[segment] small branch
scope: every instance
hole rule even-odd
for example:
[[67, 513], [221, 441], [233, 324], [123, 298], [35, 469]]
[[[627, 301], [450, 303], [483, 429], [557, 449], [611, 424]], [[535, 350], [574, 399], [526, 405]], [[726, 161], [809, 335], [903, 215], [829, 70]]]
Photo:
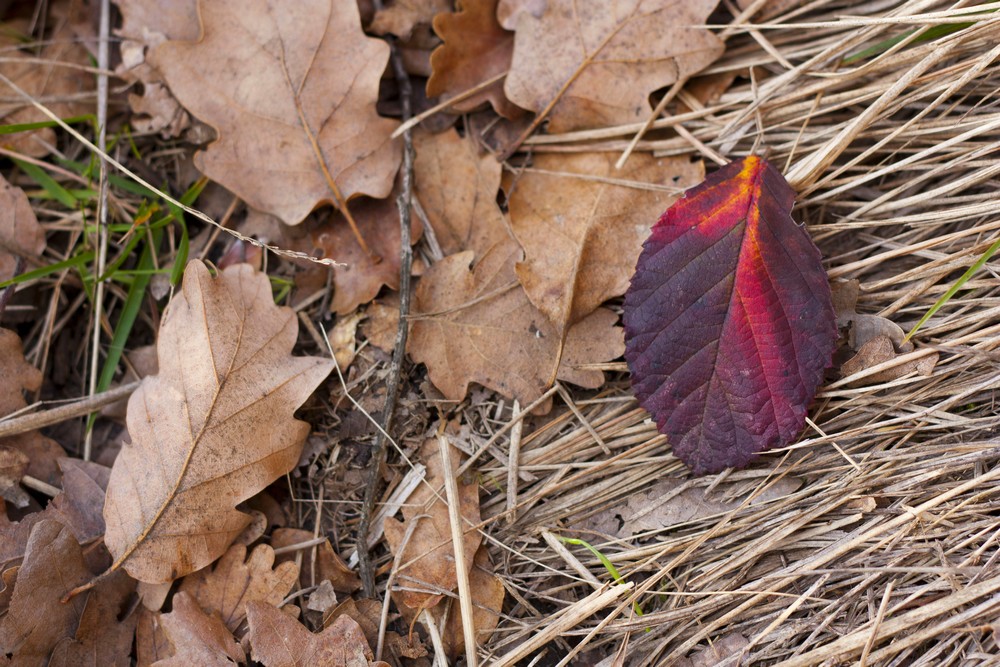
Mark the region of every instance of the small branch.
[[136, 381], [93, 396], [86, 397], [72, 403], [49, 410], [27, 414], [19, 417], [10, 418], [0, 421], [0, 439], [32, 431], [71, 419], [87, 415], [107, 405], [129, 396], [140, 386], [141, 382]]
[[[410, 282], [412, 262], [412, 251], [410, 234], [414, 155], [411, 130], [404, 131], [404, 149], [401, 193], [397, 200], [400, 220], [400, 292], [399, 321], [387, 385], [387, 392], [383, 410], [381, 427], [376, 436], [361, 513], [356, 546], [359, 562], [359, 572], [365, 595], [370, 598], [376, 598], [374, 571], [369, 552], [368, 542], [375, 505], [376, 492], [379, 486], [379, 474], [386, 457], [386, 435], [390, 429], [398, 396], [407, 338], [410, 297]], [[404, 124], [412, 115], [412, 87], [396, 42], [389, 38], [392, 65], [399, 88]], [[377, 10], [381, 7], [381, 0], [375, 0], [374, 4]]]
[[443, 472], [445, 479], [445, 487], [455, 562], [459, 602], [463, 630], [467, 667], [478, 667], [477, 645], [474, 624], [472, 595], [466, 561], [464, 534], [457, 481], [450, 454], [451, 445], [446, 436], [439, 435], [438, 440]]

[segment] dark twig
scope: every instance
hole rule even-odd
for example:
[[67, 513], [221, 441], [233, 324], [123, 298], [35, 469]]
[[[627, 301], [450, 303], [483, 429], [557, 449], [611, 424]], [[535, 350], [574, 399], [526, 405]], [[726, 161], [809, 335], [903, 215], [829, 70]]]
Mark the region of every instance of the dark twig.
[[[407, 339], [412, 255], [410, 234], [411, 214], [410, 207], [413, 185], [413, 148], [411, 131], [407, 129], [403, 135], [404, 151], [401, 193], [397, 199], [400, 217], [400, 236], [401, 246], [399, 322], [388, 380], [387, 393], [382, 413], [381, 430], [377, 433], [369, 470], [357, 540], [357, 549], [360, 575], [365, 595], [370, 598], [376, 598], [374, 571], [368, 548], [371, 518], [375, 512], [375, 502], [381, 468], [386, 458], [386, 435], [389, 431], [398, 396]], [[401, 99], [402, 117], [404, 124], [411, 116], [411, 84], [395, 41], [390, 36], [391, 60]], [[375, 9], [381, 9], [381, 0], [374, 0]]]

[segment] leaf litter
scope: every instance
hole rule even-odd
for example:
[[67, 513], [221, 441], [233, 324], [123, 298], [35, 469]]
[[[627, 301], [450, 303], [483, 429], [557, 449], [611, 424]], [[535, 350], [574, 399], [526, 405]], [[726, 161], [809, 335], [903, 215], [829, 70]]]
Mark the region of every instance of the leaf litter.
[[[469, 97], [481, 111], [445, 118], [448, 134], [418, 134], [414, 216], [426, 233], [414, 248], [419, 287], [445, 303], [410, 318], [414, 331], [431, 322], [445, 341], [424, 341], [429, 366], [404, 364], [394, 439], [401, 449], [379, 472], [379, 500], [409, 513], [421, 445], [450, 419], [449, 440], [465, 454], [458, 479], [478, 488], [480, 546], [466, 575], [475, 597], [442, 589], [440, 602], [413, 622], [354, 594], [350, 567], [335, 564], [352, 552], [372, 427], [347, 396], [376, 418], [384, 406], [387, 359], [360, 325], [343, 384], [328, 384], [301, 415], [316, 427], [316, 445], [277, 483], [242, 507], [254, 524], [233, 541], [258, 554], [260, 539], [278, 549], [275, 562], [306, 565], [290, 592], [297, 651], [330, 645], [322, 630], [354, 622], [365, 637], [358, 663], [416, 664], [436, 653], [459, 659], [472, 636], [480, 662], [507, 664], [517, 656], [575, 663], [624, 660], [629, 664], [814, 664], [840, 658], [871, 664], [955, 665], [996, 652], [993, 489], [996, 463], [993, 364], [998, 320], [990, 254], [996, 231], [995, 164], [996, 20], [992, 13], [940, 3], [843, 6], [823, 0], [806, 5], [766, 1], [735, 20], [731, 6], [709, 7], [684, 30], [717, 48], [690, 59], [680, 55], [640, 86], [649, 45], [637, 38], [641, 57], [609, 62], [607, 49], [575, 50], [573, 70], [547, 79], [539, 115], [508, 121], [483, 105], [509, 97]], [[516, 268], [552, 261], [528, 241], [553, 220], [522, 218], [525, 200], [542, 209], [550, 195], [573, 205], [552, 174], [598, 153], [618, 157], [628, 148], [627, 170], [651, 159], [724, 162], [763, 152], [798, 188], [795, 215], [819, 246], [830, 278], [858, 280], [857, 295], [840, 321], [841, 347], [810, 408], [805, 430], [786, 447], [761, 454], [746, 470], [692, 477], [628, 391], [616, 328], [620, 298], [584, 307], [572, 276], [539, 271], [547, 290], [527, 290]], [[28, 171], [5, 169], [4, 178], [25, 191], [47, 237], [42, 275], [3, 293], [4, 324], [24, 339], [26, 354], [3, 347], [2, 363], [39, 365], [39, 384], [19, 381], [10, 395], [19, 411], [36, 398], [76, 398], [83, 388], [93, 267], [77, 240], [89, 238], [97, 205], [85, 155], [63, 132], [39, 129], [59, 151]], [[186, 594], [140, 584], [143, 599], [170, 612], [124, 612], [132, 580], [120, 571], [69, 602], [86, 599], [86, 607], [24, 652], [50, 664], [81, 664], [97, 651], [106, 665], [133, 644], [137, 664], [232, 664], [257, 650]], [[10, 470], [29, 503], [25, 510], [4, 507], [1, 609], [47, 608], [64, 593], [36, 585], [35, 576], [82, 549], [87, 581], [111, 562], [99, 539], [103, 473], [59, 460], [54, 451], [27, 457], [49, 467], [42, 477]], [[198, 175], [187, 158], [210, 139], [203, 124], [183, 129], [184, 110], [152, 73], [127, 92], [149, 98], [144, 118], [125, 112], [124, 92], [113, 81], [109, 139], [126, 163], [154, 171], [154, 182], [183, 189]], [[531, 25], [547, 21], [552, 35], [584, 35], [594, 24], [553, 25], [563, 3], [501, 0], [495, 25], [484, 1], [454, 7], [477, 17], [515, 52], [504, 76], [500, 59], [443, 95], [460, 95], [493, 78], [522, 83], [530, 52], [545, 52]], [[226, 265], [247, 256], [196, 226], [144, 218], [142, 197], [111, 182], [111, 239], [137, 218], [140, 243], [155, 244], [155, 270], [180, 274], [185, 253]], [[545, 334], [570, 325], [561, 346], [524, 339], [516, 317], [508, 348], [466, 345], [461, 335], [487, 323], [500, 292], [447, 299], [438, 267], [506, 289]], [[398, 2], [403, 66], [418, 89], [435, 73], [430, 52], [462, 42], [445, 27], [439, 43], [426, 23], [456, 21], [433, 2]], [[302, 328], [297, 345], [315, 355], [335, 289], [295, 294], [296, 267], [265, 255], [272, 300], [295, 303]], [[298, 232], [322, 220], [343, 239], [329, 253], [348, 255], [348, 242], [374, 247], [395, 216], [365, 235], [344, 231], [351, 221], [314, 208], [337, 199], [327, 185], [317, 197], [296, 197]], [[341, 314], [379, 319], [380, 343], [392, 349], [396, 320], [391, 280], [372, 281], [381, 310], [359, 289]], [[207, 209], [234, 229], [261, 217], [244, 199], [291, 194], [295, 188], [267, 181]], [[197, 45], [197, 33], [142, 37], [143, 24], [160, 25], [123, 0], [124, 32], [136, 42], [128, 58], [178, 39]], [[102, 359], [131, 281], [134, 255], [115, 265], [105, 298], [109, 333], [96, 347]], [[155, 339], [169, 279], [145, 298], [127, 349]], [[247, 145], [246, 166], [273, 170], [284, 162], [255, 152], [264, 132], [248, 137], [214, 122], [220, 137]], [[94, 427], [95, 450], [109, 463], [124, 433], [111, 417], [99, 417]], [[385, 540], [374, 545], [380, 580], [398, 595], [406, 586]], [[581, 181], [650, 192], [656, 180], [608, 171]], [[189, 580], [208, 579], [255, 564], [226, 544], [225, 558]], [[44, 432], [77, 457], [84, 428], [65, 423]], [[13, 55], [44, 73], [47, 46], [22, 45]], [[605, 317], [597, 331], [573, 339], [577, 315], [585, 310]], [[62, 22], [20, 27], [20, 33], [63, 41]], [[396, 120], [377, 119], [371, 94], [352, 122], [396, 127]], [[366, 273], [396, 259], [398, 241], [371, 253]], [[36, 529], [65, 545], [45, 553], [27, 546]], [[85, 98], [93, 95], [93, 71], [67, 70]], [[948, 300], [911, 339], [901, 338], [943, 294]], [[631, 81], [631, 89], [609, 101], [586, 89], [593, 77], [605, 92]], [[559, 550], [540, 536], [572, 537], [592, 545], [601, 557], [572, 543]], [[47, 172], [80, 206], [53, 199], [52, 183], [35, 180]], [[949, 289], [966, 269], [984, 267], [952, 295]], [[217, 64], [209, 55], [188, 68], [198, 76]], [[355, 20], [336, 36], [367, 39]], [[380, 111], [400, 109], [388, 84]], [[951, 32], [912, 30], [928, 23], [962, 27]], [[523, 143], [522, 151], [501, 164], [492, 157]], [[447, 535], [434, 557], [455, 558]], [[653, 121], [633, 149], [627, 147], [647, 120]], [[145, 131], [183, 137], [169, 145]], [[617, 121], [601, 115], [627, 101]], [[614, 583], [604, 563], [612, 563], [624, 583]], [[665, 113], [653, 120], [649, 109], [662, 100]], [[264, 85], [269, 102], [289, 99]], [[63, 96], [33, 92], [46, 105]], [[613, 293], [615, 279], [591, 285]], [[73, 35], [93, 35], [74, 22]]]

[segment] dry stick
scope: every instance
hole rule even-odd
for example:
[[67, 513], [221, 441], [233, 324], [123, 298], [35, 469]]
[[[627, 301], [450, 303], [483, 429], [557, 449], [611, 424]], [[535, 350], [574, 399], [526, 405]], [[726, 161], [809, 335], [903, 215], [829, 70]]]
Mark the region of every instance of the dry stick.
[[505, 78], [509, 71], [505, 71], [461, 93], [425, 110], [417, 115], [413, 116], [400, 125], [392, 134], [390, 138], [395, 139], [414, 127], [424, 120], [454, 105], [472, 97], [482, 91]]
[[[380, 470], [386, 456], [385, 437], [391, 426], [393, 414], [398, 397], [408, 332], [412, 254], [410, 232], [414, 153], [411, 133], [408, 129], [404, 134], [404, 152], [402, 182], [402, 191], [397, 201], [400, 218], [400, 297], [398, 326], [388, 380], [387, 393], [383, 409], [382, 424], [377, 434], [370, 466], [358, 530], [357, 547], [360, 574], [365, 595], [370, 598], [376, 598], [374, 572], [368, 548], [368, 541]], [[396, 43], [390, 37], [391, 59], [395, 76], [398, 83], [404, 123], [411, 115], [411, 84]], [[374, 0], [375, 9], [381, 8], [381, 0]]]
[[446, 437], [439, 435], [438, 440], [444, 478], [450, 527], [454, 553], [459, 602], [462, 622], [466, 657], [466, 664], [472, 667], [478, 667], [477, 646], [473, 613], [472, 595], [466, 561], [463, 522], [460, 509], [459, 492], [450, 454], [451, 445]]
[[[99, 278], [105, 273], [109, 235], [107, 210], [109, 185], [107, 163], [103, 156], [99, 162], [99, 180], [97, 261], [95, 265], [95, 282], [93, 336], [90, 354], [90, 367], [88, 393], [92, 396], [97, 393], [97, 386], [100, 370], [101, 327], [105, 282]], [[98, 64], [101, 71], [97, 78], [97, 115], [98, 131], [97, 144], [102, 153], [106, 151], [107, 105], [108, 103], [108, 76], [106, 72], [109, 58], [108, 44], [110, 28], [110, 0], [102, 0], [100, 14], [98, 52]], [[84, 461], [90, 461], [92, 450], [92, 428], [86, 428], [81, 456]]]
[[876, 641], [880, 627], [884, 619], [894, 586], [894, 580], [890, 580], [887, 585], [881, 602], [876, 615], [869, 638], [864, 647], [859, 662], [859, 667], [866, 667], [869, 655]]
[[[509, 460], [507, 482], [507, 524], [513, 524], [516, 520], [516, 514], [518, 483], [518, 474], [523, 420], [518, 419], [511, 431], [508, 456]], [[512, 417], [521, 413], [519, 401], [515, 398], [512, 407]]]
[[129, 396], [140, 386], [141, 382], [137, 381], [107, 391], [100, 394], [86, 397], [72, 403], [48, 410], [28, 414], [18, 417], [8, 418], [0, 421], [0, 439], [31, 431], [92, 413], [100, 408]]

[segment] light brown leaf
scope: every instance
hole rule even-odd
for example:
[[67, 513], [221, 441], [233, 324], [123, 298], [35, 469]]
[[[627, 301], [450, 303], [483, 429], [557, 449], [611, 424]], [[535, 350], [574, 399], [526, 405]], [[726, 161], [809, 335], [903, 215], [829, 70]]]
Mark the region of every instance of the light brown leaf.
[[[473, 606], [473, 620], [476, 638], [481, 645], [489, 641], [499, 621], [505, 595], [505, 589], [502, 581], [493, 574], [493, 567], [485, 544], [480, 547], [475, 556], [474, 565], [470, 572], [470, 584]], [[458, 600], [453, 600], [451, 610], [447, 617], [442, 637], [447, 652], [452, 660], [456, 660], [459, 656], [464, 655], [465, 643], [461, 614], [458, 608]]]
[[164, 315], [158, 343], [159, 375], [147, 377], [129, 400], [128, 425], [132, 442], [124, 445], [112, 469], [104, 512], [107, 528], [105, 541], [115, 560], [114, 567], [123, 566], [134, 578], [151, 583], [166, 582], [201, 568], [220, 557], [250, 521], [250, 516], [234, 508], [295, 466], [310, 426], [291, 415], [333, 369], [331, 360], [290, 356], [297, 334], [297, 319], [291, 309], [274, 305], [269, 279], [245, 264], [234, 265], [213, 279], [205, 265], [195, 260], [185, 271], [182, 291], [175, 296]]
[[[325, 220], [306, 223], [309, 241], [293, 246], [311, 254], [316, 248], [323, 257], [331, 258], [342, 264], [334, 267], [334, 294], [330, 306], [332, 311], [341, 314], [350, 313], [360, 305], [371, 301], [384, 285], [398, 291], [400, 272], [400, 228], [398, 208], [393, 197], [383, 199], [362, 198], [351, 202], [350, 209], [362, 236], [375, 256], [369, 255], [361, 248], [342, 214], [336, 211]], [[420, 237], [422, 228], [414, 215], [411, 221], [411, 239], [414, 244]], [[326, 268], [315, 268], [325, 273]]]
[[517, 275], [529, 298], [560, 330], [581, 320], [605, 301], [626, 291], [643, 243], [652, 225], [684, 189], [701, 182], [705, 178], [702, 162], [691, 163], [686, 157], [657, 159], [645, 154], [633, 155], [622, 171], [615, 170], [616, 153], [585, 153], [573, 155], [543, 155], [536, 158], [533, 169], [523, 174], [514, 188], [509, 203], [512, 228], [525, 253], [525, 260], [517, 265]]
[[[841, 377], [846, 377], [892, 360], [898, 356], [896, 346], [888, 335], [880, 334], [870, 338], [859, 347], [855, 355], [843, 363], [840, 370]], [[927, 356], [904, 362], [851, 382], [847, 386], [864, 386], [893, 381], [914, 372], [923, 377], [931, 375], [939, 358], [939, 353], [933, 352]], [[899, 350], [903, 353], [909, 350]]]
[[[407, 588], [398, 592], [399, 600], [412, 609], [432, 608], [443, 598], [439, 591], [451, 591], [457, 587], [457, 573], [448, 506], [444, 502], [442, 489], [446, 475], [455, 475], [460, 463], [457, 450], [452, 455], [453, 470], [445, 471], [442, 466], [438, 438], [430, 438], [419, 448], [418, 457], [427, 467], [425, 482], [414, 491], [403, 508], [404, 521], [387, 518], [384, 527], [385, 537], [393, 554], [399, 554], [402, 549], [402, 566], [398, 572], [399, 582]], [[474, 480], [458, 479], [458, 498], [463, 524], [465, 562], [461, 566], [467, 571], [471, 570], [476, 552], [482, 541], [482, 534], [475, 527], [480, 521], [478, 485]], [[416, 521], [416, 527], [404, 546], [403, 539], [409, 526]]]
[[388, 138], [398, 123], [378, 116], [375, 111], [379, 82], [390, 52], [386, 42], [363, 35], [356, 3], [333, 0], [305, 0], [292, 11], [277, 10], [264, 0], [234, 3], [203, 3], [200, 7], [202, 38], [197, 42], [170, 41], [153, 49], [151, 59], [185, 108], [218, 131], [218, 139], [195, 157], [195, 164], [203, 173], [239, 195], [251, 206], [273, 214], [289, 224], [299, 224], [311, 210], [323, 203], [341, 204], [359, 193], [381, 198], [389, 195], [401, 157], [401, 143]]
[[230, 631], [235, 633], [246, 616], [246, 605], [251, 601], [257, 601], [278, 606], [297, 583], [299, 574], [297, 565], [293, 562], [284, 562], [274, 567], [274, 551], [270, 546], [262, 544], [254, 548], [246, 562], [246, 545], [234, 544], [212, 568], [205, 568], [185, 577], [179, 590], [190, 594], [207, 613], [218, 615]]
[[[460, 0], [458, 13], [441, 13], [433, 19], [434, 30], [444, 43], [431, 53], [432, 74], [427, 82], [426, 89], [428, 97], [442, 96], [446, 99], [462, 93], [506, 72], [510, 68], [514, 45], [514, 33], [500, 27], [496, 16], [497, 0]], [[488, 102], [499, 115], [514, 119], [524, 111], [507, 99], [500, 80], [471, 97], [451, 106], [451, 111], [464, 113], [474, 110]]]
[[105, 531], [105, 522], [102, 514], [106, 491], [111, 469], [96, 463], [67, 457], [57, 459], [62, 472], [62, 493], [54, 498], [47, 509], [59, 520], [72, 531], [78, 542], [85, 544], [102, 536]]
[[30, 498], [20, 484], [29, 464], [29, 458], [24, 452], [7, 446], [0, 446], [0, 496], [15, 507], [24, 508], [30, 504]]
[[470, 271], [473, 253], [468, 251], [449, 256], [432, 266], [422, 278], [414, 293], [414, 317], [409, 344], [411, 359], [426, 364], [431, 381], [449, 400], [463, 400], [470, 382], [476, 382], [527, 405], [543, 394], [557, 378], [585, 387], [595, 388], [604, 383], [604, 373], [581, 366], [609, 361], [624, 353], [623, 335], [615, 313], [600, 308], [568, 330], [564, 343], [559, 331], [529, 300], [517, 281], [513, 266], [523, 257], [515, 241], [508, 241], [492, 247]]
[[[0, 283], [15, 276], [17, 257], [36, 259], [40, 257], [46, 246], [44, 230], [40, 226], [24, 191], [10, 183], [0, 175]], [[29, 269], [30, 264], [26, 263], [22, 271]]]
[[[349, 594], [361, 588], [359, 576], [348, 566], [334, 550], [328, 539], [327, 540], [316, 546], [304, 549], [301, 568], [300, 579], [303, 588], [314, 586], [325, 580], [330, 581], [335, 591]], [[276, 549], [313, 540], [313, 532], [293, 528], [279, 528], [272, 533], [271, 545]], [[277, 562], [295, 561], [295, 552], [287, 552], [277, 556]], [[313, 567], [313, 553], [317, 554], [315, 567]]]
[[376, 660], [358, 624], [347, 616], [340, 616], [335, 622], [318, 634], [311, 633], [302, 624], [270, 605], [255, 602], [248, 605], [249, 634], [253, 659], [262, 663], [267, 667], [297, 667], [301, 665], [322, 665], [326, 667], [389, 667], [384, 663]]
[[544, 14], [547, 3], [547, 0], [499, 0], [497, 11], [497, 17], [499, 22], [505, 29], [513, 31], [517, 25], [518, 15], [523, 12], [530, 12], [535, 18], [539, 18]]
[[148, 667], [158, 661], [172, 656], [172, 648], [169, 641], [163, 631], [161, 623], [162, 614], [147, 609], [144, 605], [140, 605], [136, 613], [138, 617], [136, 630], [135, 645], [137, 667]]
[[173, 650], [172, 656], [153, 663], [156, 667], [189, 667], [194, 664], [203, 667], [229, 667], [235, 663], [245, 663], [245, 654], [230, 632], [218, 617], [206, 614], [189, 594], [180, 592], [172, 598], [173, 607], [171, 612], [160, 616], [159, 622], [163, 632]]
[[[6, 416], [27, 406], [23, 391], [33, 392], [38, 390], [42, 381], [42, 373], [25, 361], [21, 340], [14, 332], [0, 328], [0, 416]], [[25, 474], [55, 485], [60, 485], [60, 474], [56, 460], [67, 454], [58, 443], [44, 436], [38, 430], [0, 439], [0, 445], [20, 452], [26, 455], [29, 461]]]
[[713, 33], [695, 26], [704, 23], [717, 4], [716, 0], [629, 0], [610, 7], [600, 3], [579, 3], [572, 0], [548, 0], [543, 14], [537, 19], [530, 10], [517, 13], [515, 44], [512, 65], [504, 87], [507, 97], [518, 106], [538, 112], [558, 98], [549, 116], [549, 131], [555, 133], [576, 129], [646, 121], [652, 112], [648, 97], [653, 92], [704, 69], [723, 53], [723, 44]]
[[129, 667], [131, 663], [130, 655], [138, 617], [136, 613], [127, 613], [136, 582], [123, 572], [117, 572], [101, 582], [89, 593], [90, 597], [84, 609], [73, 639], [62, 641], [56, 645], [47, 667]]
[[43, 520], [35, 525], [31, 532], [23, 562], [18, 572], [8, 612], [0, 621], [0, 655], [13, 654], [14, 664], [25, 667], [46, 665], [53, 649], [60, 640], [72, 638], [88, 600], [88, 595], [78, 595], [66, 603], [61, 603], [61, 598], [72, 589], [91, 577], [85, 566], [81, 549], [69, 530], [57, 521]]
[[451, 0], [394, 0], [390, 5], [376, 12], [368, 29], [372, 33], [378, 35], [392, 34], [404, 40], [408, 39], [416, 26], [420, 24], [429, 25], [435, 16], [442, 12], [448, 12], [451, 8]]
[[447, 256], [467, 249], [474, 251], [476, 259], [480, 257], [493, 245], [509, 237], [508, 226], [496, 200], [500, 186], [502, 166], [493, 155], [481, 154], [478, 145], [471, 137], [462, 138], [452, 129], [437, 135], [419, 131], [414, 134], [415, 161], [414, 166], [414, 185], [416, 197], [423, 206], [442, 252]]

